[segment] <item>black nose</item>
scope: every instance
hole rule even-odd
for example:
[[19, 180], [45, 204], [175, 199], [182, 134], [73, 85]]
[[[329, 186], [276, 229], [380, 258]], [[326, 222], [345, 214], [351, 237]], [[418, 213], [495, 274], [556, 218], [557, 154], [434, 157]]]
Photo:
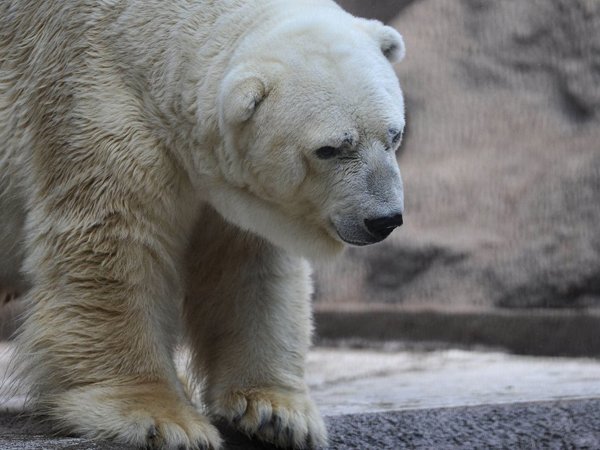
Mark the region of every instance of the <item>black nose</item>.
[[398, 214], [389, 216], [372, 219], [365, 219], [364, 223], [370, 233], [375, 237], [380, 240], [384, 239], [397, 227], [401, 226], [403, 223], [403, 219], [402, 214]]

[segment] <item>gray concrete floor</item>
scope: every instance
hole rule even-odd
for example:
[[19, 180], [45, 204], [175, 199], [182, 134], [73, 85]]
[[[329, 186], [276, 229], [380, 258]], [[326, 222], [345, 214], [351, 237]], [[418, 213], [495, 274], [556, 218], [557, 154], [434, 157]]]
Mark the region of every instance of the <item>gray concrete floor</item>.
[[[317, 348], [309, 354], [307, 378], [316, 401], [328, 421], [332, 449], [473, 448], [600, 448], [600, 360], [580, 358], [542, 358], [511, 355], [499, 352], [448, 349], [431, 351], [402, 349], [391, 346], [373, 350], [359, 350], [344, 348]], [[48, 429], [19, 416], [22, 398], [18, 396], [10, 400], [4, 398], [5, 413], [0, 416], [0, 449], [74, 448], [93, 449], [126, 448], [69, 437], [52, 438], [47, 435]], [[228, 449], [264, 448], [221, 426], [229, 442]], [[5, 366], [11, 349], [5, 344], [0, 349], [0, 374]]]

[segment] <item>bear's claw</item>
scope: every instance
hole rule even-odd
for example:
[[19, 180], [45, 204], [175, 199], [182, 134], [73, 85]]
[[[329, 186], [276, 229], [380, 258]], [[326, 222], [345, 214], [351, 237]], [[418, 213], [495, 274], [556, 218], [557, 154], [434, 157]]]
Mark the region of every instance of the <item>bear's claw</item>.
[[236, 390], [222, 397], [221, 401], [213, 402], [212, 409], [213, 414], [226, 420], [235, 428], [250, 437], [254, 437], [282, 448], [292, 448], [297, 449], [326, 447], [327, 435], [323, 421], [314, 404], [307, 394], [303, 392], [272, 388], [259, 389], [254, 388], [245, 390]]

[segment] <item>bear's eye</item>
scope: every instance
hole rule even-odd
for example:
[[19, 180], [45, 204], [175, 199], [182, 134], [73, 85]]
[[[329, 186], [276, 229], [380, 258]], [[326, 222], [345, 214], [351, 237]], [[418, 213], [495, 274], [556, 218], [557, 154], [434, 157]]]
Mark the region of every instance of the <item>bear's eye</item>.
[[330, 159], [336, 156], [340, 153], [340, 149], [338, 148], [333, 147], [329, 146], [325, 146], [320, 148], [315, 151], [316, 156], [320, 159]]
[[394, 129], [389, 131], [392, 135], [392, 138], [391, 143], [392, 141], [392, 146], [395, 146], [399, 144], [402, 139], [403, 134], [403, 130], [399, 131]]

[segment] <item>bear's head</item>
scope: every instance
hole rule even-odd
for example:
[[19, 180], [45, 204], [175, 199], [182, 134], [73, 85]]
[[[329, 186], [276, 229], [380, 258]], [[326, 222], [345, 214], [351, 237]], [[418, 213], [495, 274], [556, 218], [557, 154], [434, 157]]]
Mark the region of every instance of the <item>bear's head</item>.
[[378, 22], [356, 18], [333, 6], [322, 10], [290, 8], [273, 25], [245, 38], [236, 50], [222, 83], [218, 99], [219, 127], [223, 140], [219, 161], [223, 183], [211, 190], [211, 203], [226, 219], [240, 227], [254, 232], [277, 245], [310, 258], [318, 258], [338, 253], [346, 244], [365, 245], [381, 241], [403, 222], [403, 188], [396, 155], [405, 124], [403, 96], [391, 63], [400, 60], [405, 52], [402, 37], [393, 29]]

